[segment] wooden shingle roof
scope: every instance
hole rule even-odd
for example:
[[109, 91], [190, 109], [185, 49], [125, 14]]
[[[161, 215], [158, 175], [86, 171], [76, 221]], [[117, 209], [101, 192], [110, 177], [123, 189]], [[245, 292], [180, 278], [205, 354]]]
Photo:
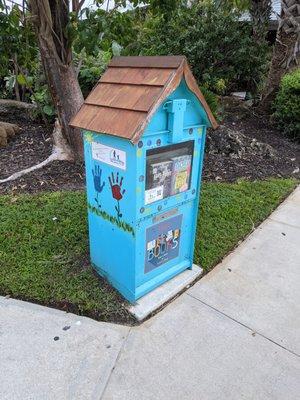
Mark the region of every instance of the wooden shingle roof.
[[213, 128], [217, 128], [217, 123], [200, 90], [194, 78], [186, 60], [183, 56], [152, 56], [138, 57], [114, 57], [109, 64], [108, 68], [87, 98], [79, 111], [72, 119], [70, 123], [71, 126], [121, 137], [130, 140], [133, 144], [137, 143], [149, 121], [166, 97], [170, 95], [177, 87], [183, 77], [190, 90], [194, 93], [201, 103]]

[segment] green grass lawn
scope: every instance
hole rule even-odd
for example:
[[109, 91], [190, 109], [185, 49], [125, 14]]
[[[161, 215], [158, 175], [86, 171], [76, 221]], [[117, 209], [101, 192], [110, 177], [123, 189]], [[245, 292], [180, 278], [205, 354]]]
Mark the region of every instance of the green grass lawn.
[[[53, 306], [98, 319], [106, 320], [129, 321], [130, 318], [124, 306], [124, 300], [103, 280], [97, 277], [89, 265], [88, 256], [88, 237], [86, 215], [85, 194], [78, 192], [56, 192], [34, 195], [0, 196], [0, 294]], [[249, 182], [243, 181], [235, 184], [217, 183], [204, 183], [202, 191], [201, 207], [198, 220], [198, 227], [194, 261], [208, 271], [259, 223], [267, 217], [271, 212], [295, 187], [297, 181], [286, 179], [275, 179], [267, 181]]]

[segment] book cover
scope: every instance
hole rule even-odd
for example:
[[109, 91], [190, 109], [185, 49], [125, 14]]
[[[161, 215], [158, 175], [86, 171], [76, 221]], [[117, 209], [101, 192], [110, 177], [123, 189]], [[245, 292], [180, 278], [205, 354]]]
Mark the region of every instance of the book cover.
[[170, 196], [171, 181], [172, 173], [172, 168], [173, 162], [169, 159], [168, 161], [156, 162], [149, 165], [147, 172], [147, 184], [148, 190], [146, 190], [146, 204], [159, 200], [166, 197]]
[[173, 165], [172, 170], [171, 183], [171, 187], [170, 194], [173, 195], [186, 191], [189, 187], [190, 178], [191, 170], [191, 162], [192, 158], [191, 155], [185, 155], [181, 156], [171, 158]]

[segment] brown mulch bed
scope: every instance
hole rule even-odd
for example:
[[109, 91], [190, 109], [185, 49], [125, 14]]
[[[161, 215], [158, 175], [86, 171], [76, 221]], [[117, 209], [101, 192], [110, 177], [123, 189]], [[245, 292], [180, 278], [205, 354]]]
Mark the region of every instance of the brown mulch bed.
[[[16, 172], [29, 167], [44, 160], [51, 154], [52, 144], [51, 136], [53, 127], [41, 124], [25, 119], [5, 116], [5, 119], [0, 113], [0, 120], [10, 122], [17, 123], [21, 128], [21, 132], [13, 138], [5, 148], [0, 148], [0, 179], [3, 179]], [[0, 193], [24, 192], [31, 193], [42, 191], [73, 190], [83, 189], [85, 179], [83, 162], [78, 162], [74, 163], [65, 161], [54, 161], [45, 167], [24, 176], [14, 181], [0, 184]]]
[[[281, 134], [270, 120], [269, 116], [260, 113], [256, 110], [252, 108], [248, 108], [245, 103], [233, 98], [223, 98], [224, 114], [224, 120], [218, 130], [208, 132], [208, 136], [204, 166], [203, 177], [204, 180], [212, 180], [232, 182], [238, 179], [247, 179], [251, 180], [260, 179], [265, 179], [271, 177], [289, 177], [300, 178], [299, 170], [300, 162], [300, 143], [293, 142]], [[228, 132], [237, 139], [232, 141], [228, 136]]]
[[[221, 128], [213, 132], [209, 132], [203, 174], [203, 180], [234, 181], [238, 179], [265, 179], [271, 177], [292, 177], [299, 178], [300, 152], [300, 144], [294, 143], [283, 136], [270, 122], [268, 117], [249, 109], [239, 101], [229, 98], [224, 99], [225, 115]], [[19, 124], [21, 132], [13, 138], [5, 148], [0, 148], [0, 179], [4, 179], [13, 173], [42, 161], [50, 155], [52, 146], [51, 136], [52, 128], [30, 120], [20, 115], [4, 115], [0, 115], [0, 120]], [[80, 190], [84, 188], [84, 166], [82, 162], [73, 163], [56, 161], [15, 181], [0, 184], [0, 193], [52, 191], [61, 190]]]

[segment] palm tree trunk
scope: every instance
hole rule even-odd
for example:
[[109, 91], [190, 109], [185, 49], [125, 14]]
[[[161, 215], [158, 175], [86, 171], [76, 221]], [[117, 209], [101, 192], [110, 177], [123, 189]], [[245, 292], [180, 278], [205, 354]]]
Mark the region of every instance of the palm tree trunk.
[[300, 57], [300, 7], [299, 0], [282, 0], [281, 3], [282, 8], [277, 32], [276, 41], [273, 51], [272, 59], [261, 105], [266, 110], [270, 110], [272, 103], [276, 96], [282, 76], [290, 70], [299, 65]]
[[[252, 23], [253, 35], [254, 40], [257, 44], [262, 50], [261, 56], [265, 53], [265, 65], [267, 62], [267, 43], [266, 39], [272, 10], [272, 0], [251, 0], [249, 6], [249, 11]], [[258, 104], [259, 100], [259, 87], [261, 84], [261, 77], [257, 76], [250, 83], [250, 91], [252, 96], [254, 100], [254, 105]], [[263, 46], [265, 46], [265, 50], [263, 50]]]
[[269, 23], [272, 10], [272, 0], [251, 0], [249, 10], [252, 21], [253, 31], [253, 35], [256, 42], [260, 43], [266, 40], [266, 35], [268, 31]]

